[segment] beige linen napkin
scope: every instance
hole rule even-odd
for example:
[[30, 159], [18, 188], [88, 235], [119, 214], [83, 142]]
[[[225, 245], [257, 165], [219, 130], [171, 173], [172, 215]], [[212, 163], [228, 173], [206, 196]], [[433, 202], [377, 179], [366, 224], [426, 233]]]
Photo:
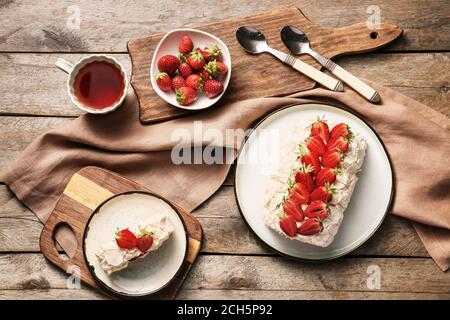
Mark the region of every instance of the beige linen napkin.
[[[84, 166], [95, 165], [110, 169], [137, 181], [189, 210], [193, 210], [215, 192], [226, 177], [231, 164], [187, 164], [175, 165], [171, 160], [171, 150], [179, 142], [172, 137], [172, 133], [188, 132], [194, 136], [194, 120], [200, 121], [204, 131], [213, 129], [223, 133], [227, 129], [246, 129], [264, 115], [285, 105], [315, 102], [327, 102], [351, 108], [362, 115], [376, 130], [385, 144], [394, 166], [395, 180], [395, 196], [392, 213], [411, 220], [430, 254], [444, 271], [450, 267], [450, 167], [447, 162], [450, 158], [450, 121], [447, 117], [416, 101], [401, 95], [389, 89], [374, 85], [382, 96], [382, 105], [372, 105], [347, 88], [343, 94], [319, 88], [286, 97], [252, 99], [214, 108], [182, 118], [150, 125], [142, 125], [138, 118], [138, 104], [133, 93], [129, 95], [123, 107], [107, 116], [84, 115], [66, 125], [52, 130], [40, 136], [7, 168], [0, 173], [0, 178], [44, 223], [47, 219], [70, 176]], [[235, 156], [242, 140], [232, 143], [203, 138], [197, 135], [197, 142], [205, 146], [212, 142], [219, 148], [228, 147]], [[68, 253], [73, 252], [74, 246], [63, 233], [56, 237]]]

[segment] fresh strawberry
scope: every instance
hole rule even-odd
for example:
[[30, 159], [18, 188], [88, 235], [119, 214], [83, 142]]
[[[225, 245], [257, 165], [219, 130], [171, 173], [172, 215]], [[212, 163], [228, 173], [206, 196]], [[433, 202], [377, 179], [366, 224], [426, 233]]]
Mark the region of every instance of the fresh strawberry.
[[179, 52], [183, 54], [187, 54], [191, 52], [193, 49], [193, 42], [191, 38], [189, 36], [185, 35], [183, 36], [182, 36], [179, 42]]
[[211, 76], [204, 68], [202, 70], [198, 71], [198, 74], [202, 76], [202, 77], [205, 81], [213, 78]]
[[315, 181], [316, 186], [323, 186], [327, 183], [331, 185], [332, 184], [336, 181], [336, 176], [341, 172], [339, 168], [322, 168], [316, 176]]
[[186, 62], [182, 62], [179, 66], [178, 69], [178, 71], [181, 76], [186, 79], [189, 75], [193, 74], [194, 72], [190, 65]]
[[328, 150], [338, 150], [342, 152], [343, 153], [347, 152], [347, 151], [349, 147], [349, 143], [347, 139], [342, 136], [337, 136], [330, 139], [327, 146]]
[[313, 173], [316, 174], [320, 171], [321, 168], [320, 163], [318, 156], [311, 153], [305, 146], [301, 145], [299, 147], [299, 155], [300, 163], [304, 165], [304, 166], [308, 166], [308, 165], [313, 167]]
[[317, 218], [321, 220], [322, 220], [326, 219], [329, 215], [329, 209], [326, 204], [326, 203], [320, 200], [317, 200], [310, 203], [306, 208], [304, 212], [304, 215], [309, 218]]
[[200, 70], [204, 67], [205, 63], [205, 61], [202, 54], [199, 51], [195, 50], [188, 56], [186, 62], [195, 70]]
[[326, 122], [323, 120], [319, 118], [318, 118], [316, 122], [314, 122], [311, 126], [311, 135], [314, 136], [319, 136], [326, 144], [328, 141], [330, 136], [329, 129], [329, 128]]
[[324, 168], [325, 167], [333, 168], [338, 166], [343, 158], [343, 156], [340, 150], [338, 149], [328, 149], [328, 151], [322, 156], [321, 161], [321, 162]]
[[323, 140], [318, 136], [309, 136], [306, 141], [306, 145], [309, 151], [314, 154], [318, 156], [321, 156], [326, 152], [327, 148]]
[[320, 200], [326, 202], [330, 202], [332, 199], [334, 192], [335, 194], [335, 189], [331, 187], [328, 183], [324, 183], [326, 184], [323, 186], [319, 186], [311, 193], [310, 200], [313, 201]]
[[176, 56], [172, 55], [163, 55], [158, 61], [157, 65], [160, 72], [165, 72], [169, 74], [169, 75], [173, 75], [177, 69], [179, 65], [179, 60]]
[[175, 93], [179, 88], [186, 86], [186, 82], [184, 78], [180, 75], [175, 75], [172, 79], [172, 89]]
[[137, 243], [136, 245], [139, 250], [143, 253], [147, 252], [151, 247], [153, 243], [153, 239], [152, 234], [153, 233], [145, 231], [140, 233], [138, 238], [137, 239]]
[[220, 48], [216, 45], [209, 45], [203, 49], [199, 49], [199, 50], [203, 55], [206, 61], [217, 60], [217, 61], [221, 61], [222, 59], [222, 52]]
[[156, 82], [158, 86], [161, 90], [165, 92], [169, 92], [171, 89], [172, 81], [169, 75], [165, 72], [159, 72], [156, 76]]
[[289, 192], [291, 199], [299, 205], [308, 203], [310, 198], [310, 194], [307, 188], [304, 184], [296, 182], [290, 180], [289, 183]]
[[306, 187], [308, 191], [308, 192], [312, 192], [314, 188], [313, 173], [314, 170], [312, 166], [308, 165], [309, 166], [304, 166], [300, 167], [298, 171], [295, 175], [295, 181], [298, 182], [303, 183]]
[[297, 231], [300, 235], [308, 236], [309, 235], [314, 235], [319, 233], [323, 230], [323, 226], [321, 221], [317, 219], [313, 218], [305, 221], [301, 224]]
[[294, 216], [292, 215], [284, 215], [280, 217], [279, 224], [280, 227], [283, 232], [290, 237], [295, 237], [297, 233], [297, 229], [296, 220]]
[[228, 71], [228, 67], [223, 63], [219, 61], [213, 60], [211, 61], [209, 61], [204, 68], [209, 74], [212, 78], [219, 78], [225, 75]]
[[204, 79], [198, 74], [190, 74], [186, 79], [186, 86], [190, 87], [196, 90], [201, 90], [203, 87], [204, 83]]
[[123, 249], [132, 249], [136, 247], [137, 243], [137, 239], [135, 235], [130, 231], [127, 229], [118, 230], [120, 229], [118, 227], [115, 235], [115, 239], [118, 246]]
[[211, 99], [221, 94], [224, 89], [223, 84], [219, 81], [214, 79], [210, 79], [205, 82], [203, 87], [203, 91], [206, 96]]
[[293, 215], [296, 219], [298, 221], [302, 221], [304, 217], [303, 212], [303, 211], [300, 205], [299, 205], [294, 201], [292, 199], [288, 199], [283, 205], [283, 211], [288, 215]]
[[196, 101], [198, 98], [196, 91], [193, 88], [185, 86], [180, 88], [176, 90], [176, 99], [179, 104], [184, 106], [189, 105]]
[[347, 124], [343, 123], [339, 123], [333, 127], [330, 133], [330, 137], [333, 138], [340, 136], [347, 138], [351, 137], [352, 133], [349, 126]]

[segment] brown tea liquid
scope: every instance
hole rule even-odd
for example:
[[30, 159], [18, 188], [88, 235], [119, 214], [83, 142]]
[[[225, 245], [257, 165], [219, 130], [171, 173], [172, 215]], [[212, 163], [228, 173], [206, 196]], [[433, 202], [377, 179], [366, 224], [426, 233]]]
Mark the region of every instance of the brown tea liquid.
[[114, 64], [104, 61], [94, 61], [87, 64], [81, 68], [75, 77], [74, 84], [74, 93], [80, 103], [81, 103], [87, 107], [95, 109], [101, 109], [109, 107], [113, 105], [119, 101], [125, 89], [124, 86], [124, 80], [120, 70]]

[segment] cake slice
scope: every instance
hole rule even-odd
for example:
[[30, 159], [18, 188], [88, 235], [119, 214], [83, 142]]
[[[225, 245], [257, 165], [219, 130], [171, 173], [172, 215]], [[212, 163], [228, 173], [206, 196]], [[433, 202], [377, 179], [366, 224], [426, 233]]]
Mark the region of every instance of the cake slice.
[[351, 130], [345, 123], [333, 124], [323, 119], [315, 120], [295, 128], [280, 152], [280, 159], [278, 167], [272, 176], [266, 193], [265, 212], [264, 220], [266, 225], [287, 238], [301, 242], [321, 247], [327, 247], [332, 243], [338, 231], [358, 179], [357, 174], [361, 169], [367, 148], [367, 140], [358, 133]]
[[148, 219], [126, 229], [118, 230], [115, 234], [112, 232], [110, 241], [102, 245], [96, 253], [100, 265], [105, 272], [109, 275], [113, 273], [126, 268], [133, 259], [145, 257], [150, 252], [158, 250], [174, 231], [174, 228], [170, 221], [168, 216], [164, 214], [155, 214]]

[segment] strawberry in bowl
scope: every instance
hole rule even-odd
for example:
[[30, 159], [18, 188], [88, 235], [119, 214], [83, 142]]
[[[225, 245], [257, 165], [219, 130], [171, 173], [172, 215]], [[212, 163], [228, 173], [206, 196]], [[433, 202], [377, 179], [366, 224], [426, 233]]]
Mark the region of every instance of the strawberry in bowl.
[[191, 110], [199, 110], [208, 108], [217, 102], [225, 93], [231, 77], [231, 59], [229, 51], [225, 44], [218, 38], [203, 31], [192, 29], [177, 29], [166, 34], [158, 45], [154, 53], [150, 71], [152, 87], [163, 100], [176, 107]]

